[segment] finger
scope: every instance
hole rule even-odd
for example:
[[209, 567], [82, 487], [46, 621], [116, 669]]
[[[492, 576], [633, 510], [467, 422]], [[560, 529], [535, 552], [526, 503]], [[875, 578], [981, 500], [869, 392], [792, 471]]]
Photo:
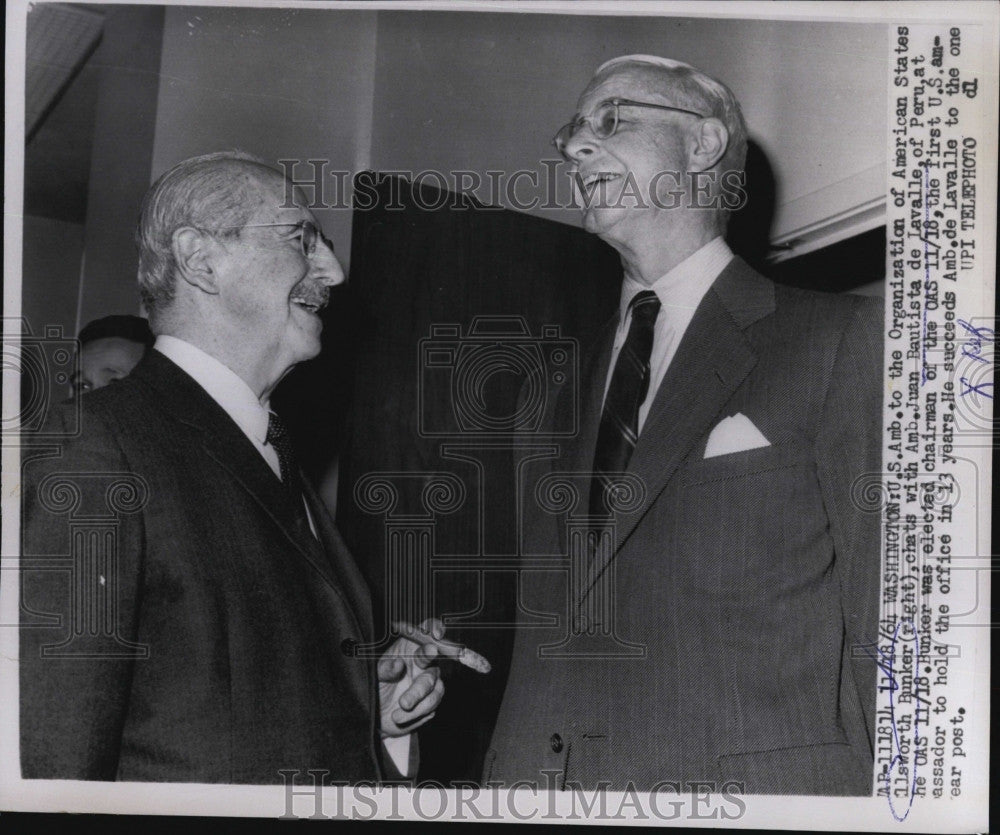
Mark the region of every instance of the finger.
[[416, 665], [422, 668], [426, 668], [438, 660], [441, 654], [439, 648], [434, 644], [427, 644], [419, 647], [414, 655], [414, 660]]
[[439, 677], [436, 669], [426, 671], [417, 676], [410, 685], [399, 697], [397, 703], [400, 708], [408, 713], [413, 711], [415, 707], [433, 691], [439, 681]]
[[[396, 631], [406, 639], [416, 642], [422, 646], [435, 645], [438, 649], [440, 654], [455, 658], [464, 647], [460, 644], [434, 637], [434, 635], [422, 628], [415, 627], [405, 621], [395, 621], [392, 625]], [[444, 627], [437, 620], [430, 619], [423, 624], [429, 624], [442, 635]], [[437, 627], [432, 626], [437, 623]]]
[[412, 708], [407, 711], [403, 711], [403, 714], [409, 716], [411, 721], [414, 719], [436, 710], [443, 698], [445, 691], [444, 683], [440, 680], [437, 680], [426, 695], [417, 702]]
[[404, 637], [401, 637], [396, 639], [384, 654], [382, 658], [390, 658], [407, 659], [412, 658], [421, 645]]
[[436, 671], [426, 671], [417, 676], [397, 699], [397, 707], [407, 712], [412, 712], [421, 701], [434, 690], [438, 677]]
[[420, 629], [427, 633], [431, 634], [435, 638], [439, 640], [444, 639], [445, 628], [442, 621], [436, 618], [429, 618], [420, 623]]
[[396, 726], [399, 732], [398, 734], [388, 734], [391, 736], [395, 735], [397, 736], [411, 733], [426, 724], [437, 714], [433, 712], [425, 716], [414, 718], [410, 717], [409, 720], [392, 720]]
[[431, 632], [420, 627], [415, 627], [410, 623], [403, 621], [394, 621], [392, 624], [393, 628], [404, 638], [415, 642], [421, 645], [425, 645], [430, 643], [434, 643], [436, 639]]
[[392, 717], [397, 723], [404, 722], [412, 722], [425, 715], [435, 712], [443, 698], [445, 690], [443, 683], [438, 681], [426, 696], [422, 699], [409, 711], [405, 711], [398, 707]]
[[398, 707], [392, 712], [391, 717], [392, 721], [399, 726], [408, 725], [426, 715], [435, 713], [443, 698], [445, 690], [442, 682], [438, 680], [425, 696], [412, 708], [408, 710]]
[[382, 682], [391, 682], [399, 680], [405, 674], [406, 668], [406, 664], [404, 660], [397, 656], [383, 656], [378, 663], [378, 679]]

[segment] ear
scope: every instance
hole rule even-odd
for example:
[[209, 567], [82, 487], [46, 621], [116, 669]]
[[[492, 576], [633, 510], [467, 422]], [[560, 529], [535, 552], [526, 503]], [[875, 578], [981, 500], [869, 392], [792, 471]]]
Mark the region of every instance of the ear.
[[707, 171], [717, 164], [727, 150], [729, 137], [727, 129], [718, 118], [711, 117], [701, 121], [691, 135], [691, 142], [689, 150], [689, 161], [690, 169], [694, 171]]
[[190, 285], [206, 293], [213, 295], [220, 293], [216, 278], [212, 268], [210, 248], [213, 241], [200, 230], [190, 227], [181, 227], [173, 232], [171, 242], [172, 252], [180, 277]]

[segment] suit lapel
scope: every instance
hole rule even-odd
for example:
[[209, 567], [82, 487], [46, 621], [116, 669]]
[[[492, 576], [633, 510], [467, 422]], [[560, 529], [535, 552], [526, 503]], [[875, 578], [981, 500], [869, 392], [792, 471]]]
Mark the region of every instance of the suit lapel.
[[615, 514], [615, 549], [595, 561], [583, 586], [585, 596], [623, 547], [698, 440], [709, 430], [726, 404], [756, 364], [757, 358], [744, 333], [745, 327], [774, 311], [774, 289], [772, 283], [756, 273], [739, 258], [734, 258], [717, 279], [700, 304], [658, 389], [627, 470], [638, 476], [645, 488], [645, 498], [637, 511]]
[[305, 525], [303, 530], [301, 517], [284, 488], [250, 441], [228, 415], [192, 378], [159, 352], [151, 350], [132, 374], [155, 390], [166, 411], [171, 412], [176, 420], [196, 430], [206, 454], [218, 463], [256, 501], [263, 513], [274, 521], [296, 553], [306, 560], [327, 583], [336, 587], [337, 581], [329, 561]]
[[356, 566], [330, 515], [321, 499], [307, 479], [302, 478], [303, 493], [319, 537], [319, 541], [310, 534], [311, 548], [318, 559], [322, 559], [336, 579], [334, 586], [344, 596], [349, 609], [355, 616], [360, 637], [365, 642], [373, 641], [373, 629], [369, 589]]
[[[306, 479], [302, 479], [303, 495], [320, 539], [314, 538], [302, 511], [294, 506], [286, 490], [254, 446], [230, 417], [190, 376], [157, 351], [151, 350], [130, 376], [154, 390], [158, 403], [178, 421], [196, 430], [206, 454], [219, 464], [258, 504], [262, 512], [275, 523], [289, 543], [289, 558], [296, 554], [307, 562], [340, 603], [340, 607], [361, 642], [374, 642], [370, 597], [366, 586], [321, 499]], [[347, 677], [361, 705], [376, 704], [376, 680], [372, 664], [362, 659], [353, 669], [361, 668], [361, 675]], [[339, 653], [339, 646], [331, 646], [331, 652]], [[372, 717], [375, 722], [376, 711], [372, 708]]]
[[[319, 541], [309, 533], [310, 548], [316, 560], [320, 560], [331, 569], [337, 580], [332, 585], [334, 590], [344, 603], [344, 607], [352, 619], [356, 633], [362, 643], [370, 644], [374, 643], [370, 595], [361, 574], [357, 569], [324, 504], [309, 482], [303, 477], [302, 482], [304, 496], [319, 537]], [[377, 679], [373, 672], [373, 665], [362, 656], [350, 669], [361, 671], [361, 676], [348, 676], [348, 682], [354, 687], [356, 696], [361, 704], [369, 705], [374, 718], [377, 701]]]
[[[550, 463], [552, 473], [566, 477], [576, 489], [578, 504], [569, 511], [571, 517], [588, 513], [590, 480], [597, 435], [599, 428], [605, 380], [618, 319], [617, 314], [601, 328], [595, 341], [596, 348], [585, 353], [580, 368], [579, 385], [575, 388], [568, 384], [559, 391], [552, 424], [564, 426], [568, 424], [574, 411], [578, 410], [576, 432], [566, 440], [560, 439], [558, 456]], [[566, 525], [558, 523], [544, 511], [536, 508], [537, 513], [545, 524], [554, 523], [556, 530], [554, 535], [560, 550], [565, 553], [567, 548]]]
[[590, 355], [584, 366], [581, 380], [582, 386], [581, 411], [579, 430], [569, 448], [565, 461], [568, 472], [584, 475], [581, 479], [581, 503], [576, 512], [584, 514], [588, 512], [589, 494], [589, 481], [592, 471], [597, 438], [599, 432], [604, 392], [615, 334], [619, 319], [617, 314], [602, 328], [596, 341], [596, 348]]

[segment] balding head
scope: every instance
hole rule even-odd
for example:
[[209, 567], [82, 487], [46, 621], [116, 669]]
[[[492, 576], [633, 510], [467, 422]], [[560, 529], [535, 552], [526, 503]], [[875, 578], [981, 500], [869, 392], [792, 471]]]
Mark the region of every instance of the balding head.
[[629, 70], [645, 89], [658, 91], [670, 104], [719, 119], [726, 128], [729, 138], [726, 152], [717, 165], [719, 171], [744, 171], [747, 149], [747, 128], [739, 103], [732, 92], [726, 85], [698, 69], [682, 62], [656, 56], [638, 54], [621, 56], [610, 60], [598, 67], [588, 88], [600, 83], [607, 75]]

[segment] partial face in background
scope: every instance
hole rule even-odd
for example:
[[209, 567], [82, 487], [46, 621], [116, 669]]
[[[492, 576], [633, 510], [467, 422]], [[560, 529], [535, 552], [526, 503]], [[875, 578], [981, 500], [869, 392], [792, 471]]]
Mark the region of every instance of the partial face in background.
[[[685, 203], [670, 194], [681, 189], [686, 182], [688, 135], [699, 120], [698, 116], [683, 112], [621, 105], [616, 133], [603, 139], [596, 135], [589, 124], [582, 125], [566, 143], [563, 152], [578, 173], [577, 182], [583, 184], [584, 227], [612, 244], [631, 245], [642, 236], [655, 235], [663, 231], [679, 208], [670, 208]], [[670, 95], [670, 76], [659, 68], [623, 65], [596, 76], [581, 95], [577, 105], [578, 117], [591, 117], [602, 102], [614, 99], [625, 99], [657, 105], [676, 106]]]
[[218, 314], [227, 318], [228, 330], [237, 329], [241, 336], [241, 345], [255, 362], [273, 371], [273, 379], [277, 380], [296, 363], [312, 358], [319, 353], [322, 324], [319, 314], [328, 301], [330, 287], [344, 282], [344, 274], [329, 242], [319, 232], [307, 253], [303, 248], [303, 236], [308, 244], [313, 231], [306, 224], [319, 231], [319, 225], [300, 192], [296, 190], [294, 205], [286, 204], [286, 185], [280, 175], [247, 173], [239, 175], [255, 177], [260, 181], [254, 192], [260, 196], [256, 209], [236, 237], [219, 239], [223, 253], [216, 265], [220, 281], [221, 303]]
[[98, 389], [127, 376], [139, 362], [145, 351], [144, 345], [122, 337], [108, 337], [89, 341], [81, 347], [79, 355], [80, 361], [80, 370], [71, 381], [71, 396], [75, 397], [85, 392]]

